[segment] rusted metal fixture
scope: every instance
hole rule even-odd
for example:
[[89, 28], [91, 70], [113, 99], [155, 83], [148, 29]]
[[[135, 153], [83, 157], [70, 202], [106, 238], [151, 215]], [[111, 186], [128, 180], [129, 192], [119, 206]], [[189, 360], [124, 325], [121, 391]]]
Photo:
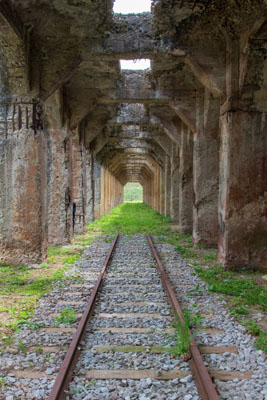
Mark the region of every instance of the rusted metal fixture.
[[[204, 364], [202, 357], [196, 344], [190, 331], [189, 332], [191, 337], [190, 350], [192, 357], [189, 363], [192, 372], [195, 379], [198, 390], [200, 397], [204, 400], [219, 400], [218, 394], [210, 376]], [[174, 291], [171, 286], [170, 282], [162, 264], [157, 253], [151, 238], [150, 235], [147, 235], [147, 239], [148, 239], [153, 256], [157, 264], [158, 271], [160, 272], [161, 276], [162, 283], [169, 298], [169, 300], [175, 314], [179, 319], [182, 327], [185, 323], [184, 317], [180, 306], [178, 302]]]
[[89, 300], [85, 310], [82, 316], [77, 329], [75, 333], [66, 355], [57, 377], [50, 394], [47, 400], [61, 400], [65, 399], [67, 394], [66, 392], [68, 385], [72, 378], [72, 374], [79, 356], [80, 352], [79, 345], [82, 339], [85, 332], [86, 327], [92, 315], [94, 308], [97, 295], [100, 288], [105, 277], [107, 268], [119, 236], [118, 233], [114, 240], [107, 256], [105, 262]]

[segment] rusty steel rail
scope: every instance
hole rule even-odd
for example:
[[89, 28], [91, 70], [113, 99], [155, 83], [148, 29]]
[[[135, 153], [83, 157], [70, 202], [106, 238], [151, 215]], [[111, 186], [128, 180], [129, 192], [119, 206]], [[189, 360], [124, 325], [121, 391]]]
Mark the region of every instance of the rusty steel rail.
[[118, 239], [119, 235], [117, 234], [114, 240], [107, 256], [103, 267], [100, 273], [96, 284], [90, 296], [88, 303], [82, 316], [78, 326], [63, 362], [49, 396], [47, 400], [64, 400], [67, 394], [66, 392], [68, 385], [72, 378], [73, 371], [74, 369], [80, 353], [79, 345], [85, 333], [85, 329], [92, 315], [96, 301], [96, 297], [101, 286], [104, 278], [106, 274], [107, 267], [111, 258], [114, 249]]
[[[204, 400], [219, 400], [219, 396], [208, 372], [204, 364], [202, 357], [189, 329], [190, 338], [191, 336], [190, 350], [192, 358], [189, 363], [193, 375], [195, 379], [196, 384], [200, 397]], [[173, 310], [175, 314], [179, 319], [182, 326], [184, 326], [185, 322], [183, 314], [180, 306], [178, 302], [174, 291], [171, 286], [170, 282], [163, 266], [160, 260], [153, 243], [150, 235], [146, 235], [154, 258], [157, 264], [158, 271], [160, 272], [161, 276], [162, 283], [168, 296]]]

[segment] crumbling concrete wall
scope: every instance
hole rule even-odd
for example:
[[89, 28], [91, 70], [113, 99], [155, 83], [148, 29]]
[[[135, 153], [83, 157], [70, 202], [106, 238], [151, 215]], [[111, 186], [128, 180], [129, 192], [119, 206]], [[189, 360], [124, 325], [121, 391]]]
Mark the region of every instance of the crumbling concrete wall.
[[182, 124], [181, 129], [180, 161], [179, 176], [179, 229], [184, 233], [192, 233], [193, 227], [193, 135], [187, 127]]
[[[205, 100], [205, 95], [202, 93], [197, 96], [196, 113], [196, 132], [194, 135], [193, 173], [194, 200], [193, 205], [193, 239], [194, 243], [210, 246], [216, 246], [218, 238], [218, 193], [219, 147], [218, 137], [219, 129], [219, 108], [217, 108], [217, 113], [214, 113], [212, 108]], [[212, 118], [207, 114], [212, 113]]]
[[[2, 262], [13, 265], [41, 262], [46, 258], [47, 242], [46, 205], [46, 156], [47, 146], [46, 139], [42, 131], [35, 130], [22, 127], [21, 129], [13, 132], [8, 137], [1, 140], [0, 146], [0, 259]], [[22, 125], [27, 125], [26, 119], [22, 118]]]
[[48, 228], [48, 241], [49, 245], [53, 245], [66, 244], [71, 242], [73, 234], [73, 194], [72, 171], [72, 134], [67, 125], [67, 121], [64, 115], [64, 106], [62, 98], [62, 94], [59, 89], [46, 101], [43, 114], [44, 126], [47, 138], [47, 212], [48, 218], [47, 222]]

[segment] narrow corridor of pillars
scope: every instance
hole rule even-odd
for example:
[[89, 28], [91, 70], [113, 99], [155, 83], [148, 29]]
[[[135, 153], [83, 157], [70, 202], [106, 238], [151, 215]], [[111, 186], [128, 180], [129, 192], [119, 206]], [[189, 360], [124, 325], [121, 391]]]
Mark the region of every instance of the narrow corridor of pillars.
[[110, 173], [108, 169], [101, 167], [101, 193], [100, 212], [100, 216], [104, 215], [115, 207], [123, 202], [123, 186], [115, 177], [115, 176]]

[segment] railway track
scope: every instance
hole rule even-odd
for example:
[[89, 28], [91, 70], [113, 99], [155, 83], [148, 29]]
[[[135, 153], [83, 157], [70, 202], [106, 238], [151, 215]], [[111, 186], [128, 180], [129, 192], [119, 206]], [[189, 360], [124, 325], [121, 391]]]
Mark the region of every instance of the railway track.
[[[117, 234], [108, 254], [88, 303], [79, 324], [51, 392], [48, 400], [62, 400], [67, 397], [72, 399], [73, 393], [69, 387], [74, 375], [80, 374], [87, 379], [104, 379], [108, 380], [121, 379], [139, 380], [145, 378], [160, 381], [172, 381], [190, 376], [189, 368], [178, 369], [176, 360], [166, 367], [165, 371], [161, 369], [162, 355], [175, 351], [175, 342], [172, 347], [160, 346], [166, 334], [174, 334], [175, 319], [179, 321], [180, 326], [187, 330], [184, 317], [168, 278], [157, 253], [150, 236], [146, 237], [158, 269], [150, 260], [144, 260], [141, 252], [139, 267], [136, 271], [136, 259], [134, 263], [134, 269], [129, 268], [129, 261], [121, 263], [122, 258], [120, 254], [115, 253], [108, 271], [110, 261], [119, 238]], [[190, 351], [191, 355], [189, 365], [194, 376], [200, 398], [204, 400], [218, 400], [219, 398], [210, 376], [205, 366], [200, 353], [191, 333], [187, 333], [190, 337]], [[102, 361], [93, 355], [99, 354], [106, 355], [113, 354], [112, 361], [116, 361], [116, 354], [121, 354], [133, 353], [137, 354], [134, 361], [138, 360], [138, 355], [146, 352], [146, 358], [151, 358], [149, 365], [157, 367], [142, 369], [132, 370], [133, 360], [117, 362], [120, 368], [116, 369], [109, 368], [111, 362], [107, 363], [108, 369], [104, 369]], [[105, 336], [115, 334], [121, 335], [116, 344], [109, 338], [105, 340]], [[133, 344], [127, 335], [140, 335], [135, 340], [138, 344]], [[121, 369], [123, 362], [127, 365], [129, 369]], [[101, 336], [100, 345], [95, 345], [99, 340], [99, 332]], [[128, 323], [126, 328], [124, 322], [125, 318]], [[111, 322], [107, 327], [106, 319]], [[88, 369], [88, 363], [94, 366]], [[145, 342], [141, 335], [146, 335]], [[161, 336], [160, 339], [157, 330], [159, 330]], [[174, 389], [171, 396], [176, 394]], [[167, 298], [171, 307], [167, 303]], [[100, 368], [98, 369], [98, 359]]]
[[[170, 245], [156, 242], [157, 257], [149, 238], [142, 235], [126, 236], [122, 235], [111, 246], [108, 238], [101, 238], [89, 247], [72, 272], [80, 278], [64, 288], [56, 287], [53, 292], [42, 299], [39, 308], [32, 319], [33, 324], [41, 323], [43, 328], [36, 330], [24, 327], [18, 335], [17, 340], [24, 345], [26, 351], [0, 355], [0, 372], [5, 371], [7, 387], [0, 387], [0, 400], [32, 399], [115, 400], [181, 399], [186, 400], [213, 399], [242, 400], [265, 400], [267, 394], [265, 377], [267, 372], [263, 354], [253, 348], [253, 340], [230, 315], [217, 295], [209, 293], [205, 284], [194, 273], [194, 268], [190, 267]], [[176, 331], [173, 323], [178, 315], [183, 318], [177, 299], [183, 308], [202, 315], [201, 327], [193, 328], [190, 349], [193, 357], [172, 356], [177, 346]], [[71, 306], [80, 320], [78, 329], [78, 321], [56, 325], [56, 319], [65, 308]], [[109, 252], [111, 260], [105, 255]], [[81, 314], [86, 307], [86, 314]], [[65, 347], [70, 344], [69, 350]]]

